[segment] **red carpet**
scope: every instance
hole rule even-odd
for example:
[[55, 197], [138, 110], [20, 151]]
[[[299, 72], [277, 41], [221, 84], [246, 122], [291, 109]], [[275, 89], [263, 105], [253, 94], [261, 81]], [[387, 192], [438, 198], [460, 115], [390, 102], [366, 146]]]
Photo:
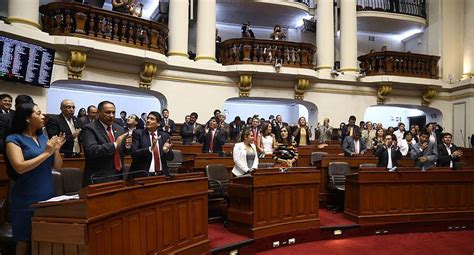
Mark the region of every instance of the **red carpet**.
[[371, 255], [377, 255], [381, 254], [388, 255], [418, 255], [422, 254], [437, 255], [470, 255], [474, 254], [474, 231], [454, 231], [452, 232], [420, 233], [406, 234], [398, 234], [379, 236], [373, 236], [313, 242], [279, 248], [259, 253], [257, 254], [266, 255], [292, 255], [313, 254], [336, 255], [358, 254]]
[[343, 226], [352, 225], [357, 224], [345, 218], [344, 217], [342, 212], [340, 213], [335, 214], [331, 211], [325, 209], [321, 209], [319, 210], [320, 218], [320, 225], [321, 227], [334, 226]]
[[211, 223], [213, 224], [208, 224], [208, 237], [210, 241], [210, 249], [214, 249], [213, 248], [225, 246], [231, 244], [238, 243], [242, 241], [250, 239], [248, 237], [233, 233], [224, 228], [223, 223]]

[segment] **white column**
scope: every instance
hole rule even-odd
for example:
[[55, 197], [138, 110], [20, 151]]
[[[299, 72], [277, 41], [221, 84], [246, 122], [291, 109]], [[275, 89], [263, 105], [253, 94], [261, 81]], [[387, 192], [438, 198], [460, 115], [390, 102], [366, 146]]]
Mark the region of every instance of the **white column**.
[[356, 72], [358, 71], [357, 52], [357, 28], [356, 5], [356, 0], [341, 0], [340, 25], [341, 34], [340, 43], [340, 52], [341, 66], [340, 70], [345, 73]]
[[333, 4], [333, 0], [318, 0], [317, 3], [316, 17], [317, 19], [317, 33], [316, 37], [317, 51], [317, 65], [316, 69], [321, 73], [323, 72], [328, 73], [330, 72], [334, 64], [334, 23]]
[[215, 54], [216, 40], [215, 42], [216, 22], [216, 0], [200, 0], [198, 4], [197, 19], [197, 31], [196, 54], [195, 61], [201, 61], [203, 60], [215, 62], [216, 61]]
[[169, 45], [168, 56], [178, 56], [188, 58], [188, 33], [189, 7], [188, 0], [170, 0], [169, 5], [169, 21], [168, 26], [169, 30], [168, 41]]
[[[474, 27], [472, 25], [474, 21], [474, 16], [472, 16], [474, 13], [474, 3], [471, 1], [464, 1], [464, 31], [463, 38], [464, 36], [463, 63], [463, 79], [468, 79], [474, 76]], [[454, 77], [454, 74], [453, 77], [443, 77], [448, 79], [451, 78], [451, 82], [456, 82], [458, 77]]]
[[41, 30], [41, 26], [39, 23], [39, 0], [8, 0], [8, 16], [7, 21], [16, 25], [17, 24], [27, 27], [33, 27]]

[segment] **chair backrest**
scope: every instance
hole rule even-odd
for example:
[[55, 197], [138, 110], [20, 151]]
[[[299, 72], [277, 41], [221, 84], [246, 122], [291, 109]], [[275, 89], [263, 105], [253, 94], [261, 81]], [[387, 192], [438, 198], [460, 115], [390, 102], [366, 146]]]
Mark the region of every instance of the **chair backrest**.
[[377, 167], [377, 164], [371, 163], [363, 163], [359, 165], [359, 169], [364, 168], [373, 168]]
[[326, 152], [312, 152], [311, 154], [310, 163], [311, 165], [315, 165], [316, 162], [321, 161], [323, 156], [329, 154]]
[[226, 166], [223, 164], [210, 164], [205, 167], [206, 174], [209, 180], [217, 180], [221, 181], [230, 180], [230, 179]]
[[350, 175], [352, 174], [350, 165], [346, 162], [330, 162], [329, 164], [328, 171], [328, 175], [330, 176], [337, 175], [341, 175], [345, 176]]
[[64, 194], [64, 191], [62, 177], [61, 173], [53, 169], [52, 174], [54, 192], [55, 196], [59, 196]]
[[82, 171], [78, 168], [62, 168], [60, 170], [62, 178], [64, 193], [65, 194], [69, 194], [78, 193], [79, 191], [82, 187], [82, 180], [83, 176]]
[[183, 160], [183, 155], [181, 151], [182, 150], [175, 150], [173, 149], [174, 156], [173, 160], [167, 162], [169, 166], [170, 162], [172, 164], [178, 164], [176, 163], [182, 164]]

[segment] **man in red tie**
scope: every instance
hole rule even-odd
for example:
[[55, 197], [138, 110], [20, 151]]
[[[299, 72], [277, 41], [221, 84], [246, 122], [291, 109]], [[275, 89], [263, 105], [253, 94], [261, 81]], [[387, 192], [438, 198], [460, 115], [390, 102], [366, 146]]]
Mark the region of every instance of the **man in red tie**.
[[83, 177], [83, 187], [90, 184], [106, 182], [118, 180], [122, 180], [124, 167], [123, 156], [131, 152], [132, 139], [130, 135], [124, 131], [122, 127], [115, 123], [115, 106], [112, 102], [104, 101], [98, 104], [98, 120], [84, 127], [81, 133], [81, 140], [84, 148], [85, 158], [85, 165]]
[[130, 169], [129, 178], [134, 178], [152, 175], [169, 175], [167, 161], [173, 160], [174, 154], [171, 148], [170, 136], [165, 132], [160, 130], [159, 126], [162, 120], [162, 116], [158, 112], [152, 111], [147, 116], [145, 127], [145, 129], [137, 129], [133, 131], [132, 162]]
[[198, 141], [202, 143], [203, 143], [202, 152], [205, 153], [221, 153], [223, 152], [222, 147], [225, 143], [226, 141], [226, 136], [224, 130], [218, 127], [218, 125], [215, 117], [213, 117], [208, 121], [208, 126], [199, 138]]

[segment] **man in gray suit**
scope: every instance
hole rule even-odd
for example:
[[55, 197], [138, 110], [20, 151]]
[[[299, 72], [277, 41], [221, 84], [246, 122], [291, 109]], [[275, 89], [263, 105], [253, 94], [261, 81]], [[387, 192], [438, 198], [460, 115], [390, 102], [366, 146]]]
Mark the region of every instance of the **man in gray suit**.
[[435, 166], [438, 157], [438, 153], [437, 149], [436, 144], [429, 141], [430, 134], [423, 130], [420, 134], [420, 141], [414, 145], [411, 151], [411, 158], [415, 161], [415, 165], [423, 171], [432, 167]]
[[360, 139], [361, 135], [360, 131], [358, 130], [353, 133], [353, 136], [346, 136], [343, 142], [343, 147], [344, 155], [347, 156], [353, 156], [364, 155], [366, 152], [366, 146], [364, 141]]

